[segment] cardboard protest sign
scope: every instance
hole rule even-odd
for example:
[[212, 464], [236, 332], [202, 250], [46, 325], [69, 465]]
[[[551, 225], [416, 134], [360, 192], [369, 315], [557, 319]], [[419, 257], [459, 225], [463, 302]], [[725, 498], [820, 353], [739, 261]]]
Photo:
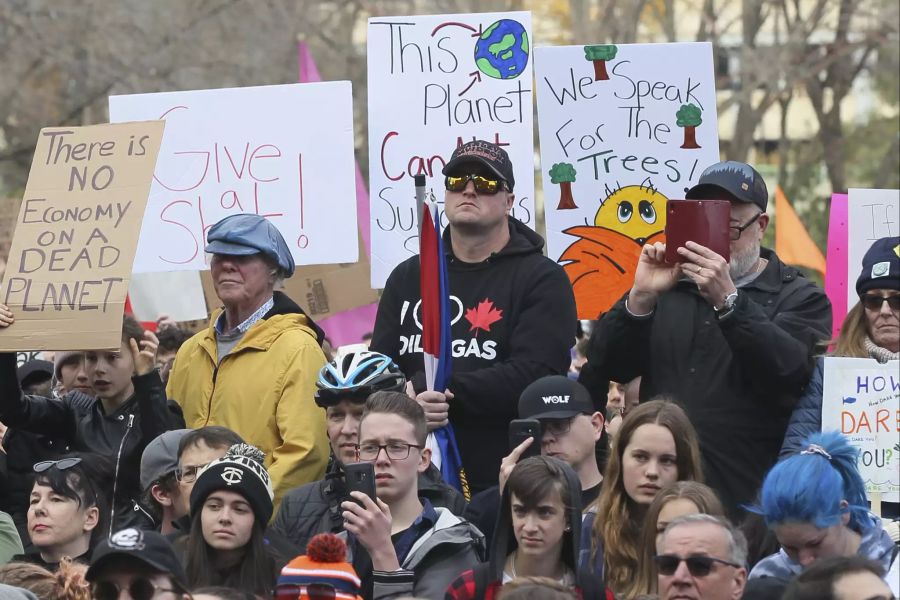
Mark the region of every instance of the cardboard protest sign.
[[894, 360], [881, 364], [871, 359], [826, 357], [825, 362], [825, 373], [823, 385], [822, 431], [837, 430], [848, 437], [851, 443], [860, 449], [858, 465], [868, 492], [881, 492], [883, 501], [900, 502], [900, 408], [900, 361]]
[[[442, 208], [444, 184], [441, 171], [456, 147], [475, 138], [499, 144], [509, 153], [515, 174], [515, 201], [511, 215], [533, 228], [535, 224], [533, 172], [534, 155], [532, 114], [531, 13], [515, 12], [370, 18], [368, 24], [368, 76], [369, 166], [371, 199], [372, 287], [381, 288], [395, 265], [418, 253], [418, 232], [413, 176], [423, 173]], [[444, 226], [447, 219], [440, 210]]]
[[13, 312], [17, 321], [9, 328], [0, 329], [0, 350], [62, 350], [119, 348], [125, 298], [131, 274], [135, 249], [165, 124], [158, 121], [82, 127], [46, 128], [40, 132], [14, 236], [0, 298]]
[[549, 256], [563, 265], [574, 287], [579, 319], [594, 319], [613, 305], [630, 287], [643, 243], [664, 241], [667, 199], [684, 197], [685, 190], [696, 182], [703, 169], [719, 160], [712, 45], [705, 43], [541, 47], [534, 50], [542, 172]]
[[355, 262], [358, 256], [354, 179], [354, 155], [351, 86], [347, 81], [117, 96], [109, 97], [111, 121], [157, 118], [166, 119], [167, 127], [137, 251], [135, 273], [208, 269], [204, 252], [208, 229], [228, 214], [257, 213], [270, 219], [284, 236], [298, 265]]
[[859, 302], [855, 286], [862, 267], [862, 260], [866, 252], [876, 240], [886, 237], [900, 236], [900, 190], [858, 189], [850, 188], [848, 192], [848, 216], [847, 293], [847, 312]]

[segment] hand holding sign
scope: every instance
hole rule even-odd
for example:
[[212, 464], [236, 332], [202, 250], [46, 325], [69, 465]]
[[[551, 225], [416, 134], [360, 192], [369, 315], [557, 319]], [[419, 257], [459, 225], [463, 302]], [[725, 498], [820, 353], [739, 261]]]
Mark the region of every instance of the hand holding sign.
[[0, 328], [5, 328], [9, 326], [14, 322], [14, 318], [12, 313], [9, 309], [6, 304], [0, 304]]

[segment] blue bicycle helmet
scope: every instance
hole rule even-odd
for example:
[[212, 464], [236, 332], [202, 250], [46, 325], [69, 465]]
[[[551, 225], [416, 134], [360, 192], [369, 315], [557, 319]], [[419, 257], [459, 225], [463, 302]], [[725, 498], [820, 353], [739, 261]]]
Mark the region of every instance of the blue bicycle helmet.
[[316, 404], [324, 408], [337, 404], [340, 400], [347, 399], [363, 403], [368, 396], [377, 391], [404, 391], [406, 380], [404, 375], [390, 357], [374, 351], [359, 351], [337, 356], [332, 362], [328, 363], [320, 370], [315, 398]]

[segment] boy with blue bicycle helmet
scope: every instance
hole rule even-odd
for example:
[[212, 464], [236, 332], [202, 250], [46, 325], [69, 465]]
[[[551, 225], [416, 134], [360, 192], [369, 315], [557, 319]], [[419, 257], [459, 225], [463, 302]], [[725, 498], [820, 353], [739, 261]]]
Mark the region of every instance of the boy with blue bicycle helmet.
[[[287, 493], [271, 527], [299, 547], [304, 547], [314, 535], [327, 532], [337, 533], [344, 530], [340, 504], [349, 498], [344, 482], [343, 465], [356, 463], [359, 424], [368, 396], [379, 391], [405, 391], [406, 378], [390, 357], [371, 350], [356, 351], [339, 352], [334, 359], [320, 370], [315, 398], [316, 404], [326, 410], [326, 424], [332, 455], [324, 479], [301, 486]], [[462, 514], [465, 504], [460, 494], [442, 481], [439, 471], [433, 465], [419, 477], [419, 496], [427, 497], [434, 506], [444, 506], [456, 514]]]

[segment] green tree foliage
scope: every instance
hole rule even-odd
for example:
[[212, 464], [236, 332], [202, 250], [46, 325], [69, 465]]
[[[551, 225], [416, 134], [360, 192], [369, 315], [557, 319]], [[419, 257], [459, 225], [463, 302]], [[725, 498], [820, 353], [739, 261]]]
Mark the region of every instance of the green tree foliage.
[[616, 56], [618, 49], [616, 45], [590, 45], [584, 47], [585, 55], [586, 60], [592, 61], [599, 60], [606, 61], [614, 59]]
[[677, 126], [682, 127], [698, 127], [702, 122], [701, 113], [701, 109], [692, 103], [683, 104], [676, 114], [677, 122]]
[[551, 179], [551, 183], [558, 184], [566, 182], [574, 182], [576, 177], [576, 171], [573, 165], [568, 163], [556, 163], [551, 168], [549, 172]]

